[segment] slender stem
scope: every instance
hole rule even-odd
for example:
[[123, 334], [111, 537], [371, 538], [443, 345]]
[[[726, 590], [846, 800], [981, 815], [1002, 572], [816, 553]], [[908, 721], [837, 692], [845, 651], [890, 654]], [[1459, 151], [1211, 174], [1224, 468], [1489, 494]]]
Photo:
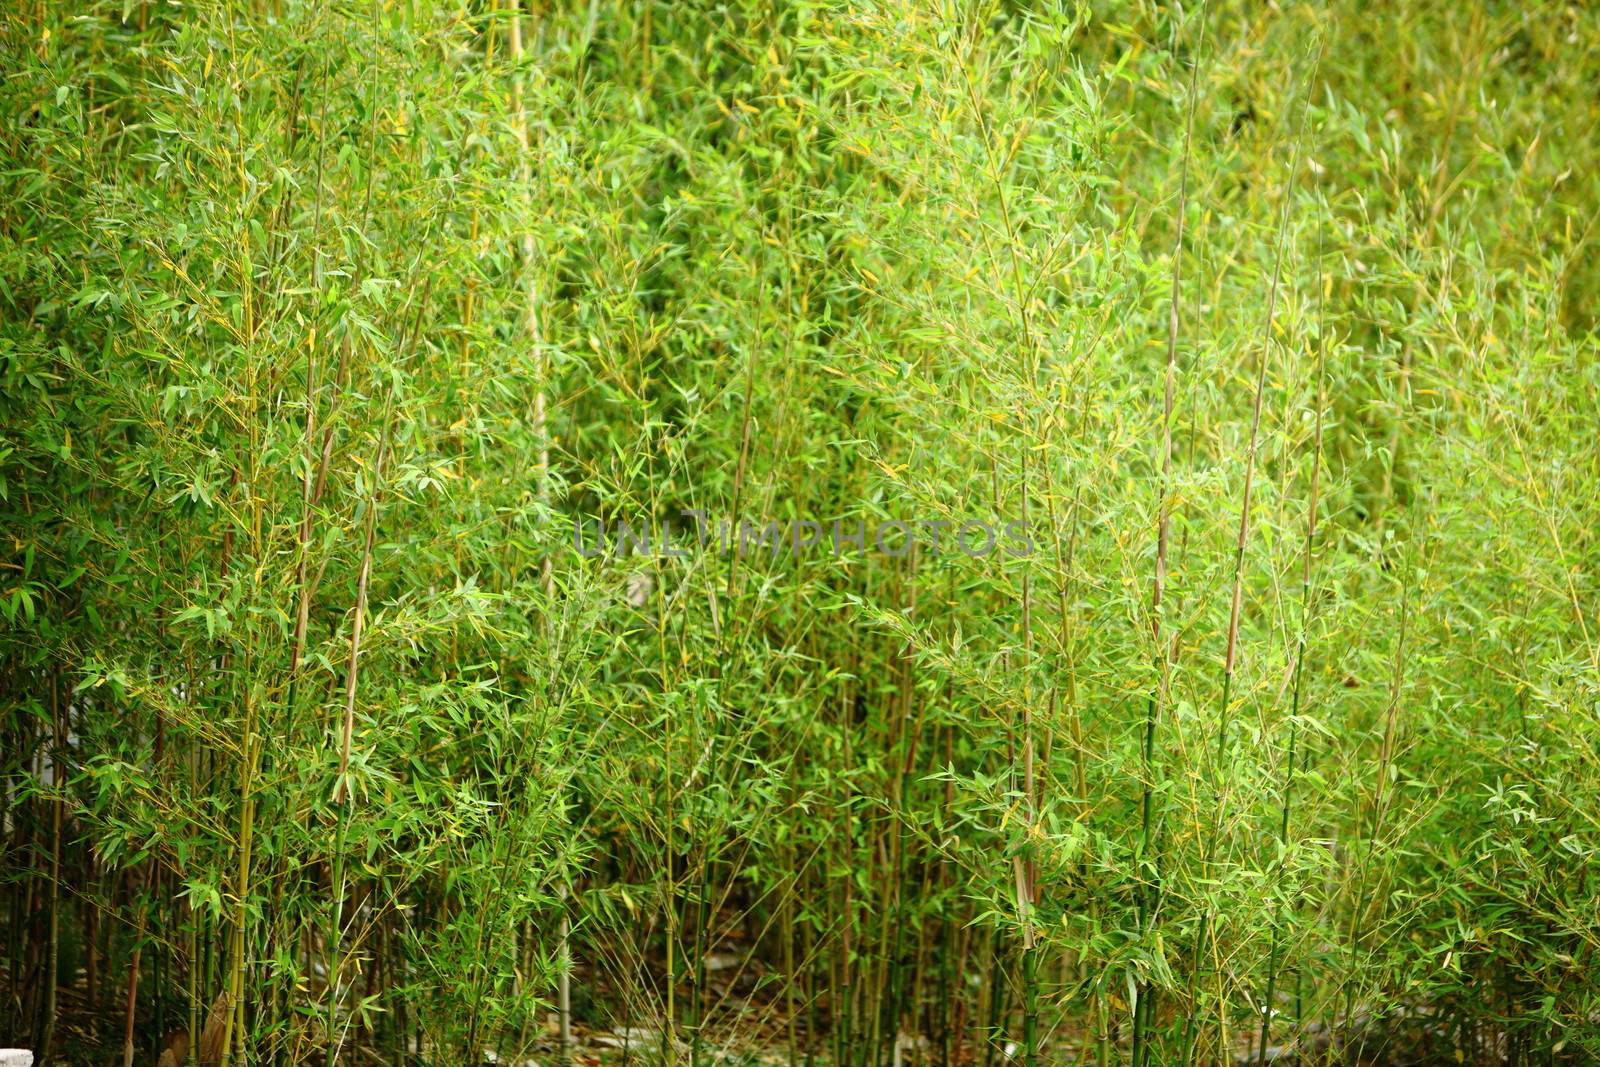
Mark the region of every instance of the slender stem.
[[[1156, 741], [1158, 727], [1168, 699], [1173, 655], [1163, 644], [1163, 612], [1170, 538], [1173, 452], [1173, 418], [1181, 317], [1181, 282], [1194, 118], [1196, 109], [1199, 59], [1205, 43], [1207, 5], [1203, 3], [1199, 14], [1200, 32], [1190, 73], [1170, 278], [1162, 418], [1161, 472], [1159, 486], [1156, 568], [1152, 586], [1150, 613], [1153, 645], [1158, 663], [1158, 681], [1148, 703], [1142, 749], [1139, 857], [1142, 868], [1137, 891], [1138, 918], [1142, 934], [1151, 935], [1160, 892], [1159, 858], [1153, 852]], [[1136, 991], [1131, 1058], [1132, 1067], [1143, 1067], [1148, 1054], [1148, 1031], [1154, 1020], [1154, 984], [1146, 979]]]
[[[1318, 270], [1318, 347], [1316, 363], [1317, 387], [1315, 425], [1301, 577], [1301, 625], [1296, 648], [1291, 700], [1290, 733], [1287, 745], [1285, 775], [1277, 839], [1284, 848], [1284, 864], [1287, 860], [1288, 832], [1296, 770], [1298, 732], [1305, 658], [1313, 606], [1312, 593], [1326, 397], [1325, 363], [1326, 345], [1326, 325], [1321, 314], [1323, 288]], [[1269, 958], [1269, 965], [1258, 1046], [1258, 1060], [1265, 1064], [1280, 960], [1281, 923], [1275, 914]]]
[[[1241, 492], [1237, 532], [1232, 563], [1232, 583], [1224, 669], [1219, 707], [1215, 759], [1212, 776], [1213, 794], [1211, 827], [1202, 845], [1201, 878], [1208, 878], [1225, 818], [1225, 791], [1223, 777], [1229, 734], [1232, 692], [1238, 655], [1245, 558], [1250, 529], [1250, 514], [1269, 357], [1295, 182], [1304, 146], [1304, 129], [1309, 112], [1309, 91], [1319, 64], [1313, 64], [1306, 80], [1301, 102], [1301, 120], [1290, 169], [1285, 182], [1275, 244], [1274, 260], [1262, 330], [1259, 360], [1253, 389], [1250, 430], [1245, 455], [1245, 473]], [[1215, 902], [1208, 899], [1194, 947], [1193, 970], [1199, 970], [1209, 937], [1215, 938]], [[1185, 1067], [1191, 1062], [1199, 1023], [1198, 1007], [1191, 1002], [1185, 1033], [1183, 1060]], [[1320, 64], [1321, 43], [1316, 56]]]

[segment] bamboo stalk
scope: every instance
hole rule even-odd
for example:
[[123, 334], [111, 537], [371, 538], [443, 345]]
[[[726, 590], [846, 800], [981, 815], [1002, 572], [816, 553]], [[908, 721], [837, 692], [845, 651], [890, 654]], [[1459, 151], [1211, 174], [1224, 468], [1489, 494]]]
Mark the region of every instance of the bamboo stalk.
[[[1170, 649], [1165, 645], [1162, 627], [1170, 537], [1173, 451], [1173, 421], [1181, 315], [1181, 284], [1194, 118], [1196, 109], [1199, 57], [1205, 42], [1207, 5], [1203, 3], [1199, 12], [1200, 34], [1190, 72], [1170, 278], [1163, 399], [1156, 563], [1150, 602], [1150, 622], [1158, 672], [1156, 687], [1148, 702], [1142, 750], [1142, 783], [1139, 850], [1142, 868], [1136, 900], [1140, 927], [1145, 936], [1151, 936], [1160, 892], [1160, 861], [1153, 849], [1156, 739], [1158, 728], [1169, 697], [1176, 638]], [[1144, 1067], [1148, 1053], [1149, 1029], [1155, 1017], [1155, 987], [1148, 979], [1137, 987], [1132, 1030], [1131, 1067]]]
[[[124, 1015], [123, 1042], [123, 1067], [132, 1067], [134, 1056], [134, 1033], [140, 970], [140, 961], [146, 921], [146, 910], [139, 906], [134, 946], [129, 963]], [[152, 856], [147, 862], [146, 885], [153, 884], [155, 861]], [[138, 907], [136, 881], [135, 877], [135, 906]]]
[[[327, 937], [329, 998], [327, 1024], [329, 1038], [327, 1067], [336, 1067], [343, 1040], [342, 1030], [335, 1038], [337, 1006], [344, 959], [342, 951], [345, 886], [345, 841], [356, 798], [349, 782], [361, 645], [366, 617], [377, 517], [394, 430], [395, 412], [394, 396], [392, 388], [386, 399], [376, 455], [374, 459], [363, 530], [363, 543], [353, 615], [350, 651], [346, 664], [339, 764], [331, 802], [339, 808], [331, 877], [333, 905]], [[431, 276], [423, 285], [408, 339], [402, 338], [401, 345], [411, 347], [418, 343], [423, 315], [428, 303], [432, 282]]]
[[[1290, 727], [1278, 835], [1280, 846], [1287, 847], [1293, 787], [1295, 782], [1299, 717], [1301, 707], [1305, 657], [1313, 608], [1312, 583], [1314, 569], [1325, 410], [1325, 370], [1326, 326], [1321, 315], [1322, 292], [1319, 257], [1318, 292], [1319, 323], [1316, 368], [1317, 391], [1315, 423], [1301, 580], [1301, 625], [1295, 653], [1292, 684]], [[1272, 1008], [1276, 992], [1282, 926], [1275, 919], [1269, 953], [1269, 965], [1258, 1046], [1258, 1061], [1265, 1064], [1270, 1036]]]
[[[531, 223], [531, 151], [523, 81], [524, 44], [521, 1], [512, 0], [508, 22], [511, 59], [515, 69], [512, 81], [512, 125], [518, 149], [517, 180], [525, 206], [530, 214], [530, 226], [524, 229], [520, 241], [524, 278], [523, 324], [534, 359], [536, 385], [532, 401], [532, 431], [537, 442], [539, 471], [539, 499], [548, 508], [550, 464], [546, 386], [550, 367], [541, 342], [537, 277], [535, 273], [537, 246]], [[558, 1027], [561, 1063], [569, 1061], [572, 1048], [570, 976], [573, 964], [567, 900], [571, 886], [565, 883], [560, 887], [561, 913], [558, 921], [559, 961], [557, 992]], [[542, 563], [543, 588], [547, 598], [551, 592], [552, 560], [547, 554]]]
[[[1262, 331], [1259, 361], [1253, 389], [1250, 430], [1245, 453], [1245, 474], [1240, 496], [1239, 519], [1233, 555], [1230, 605], [1213, 774], [1213, 818], [1199, 858], [1203, 877], [1209, 872], [1223, 824], [1226, 792], [1222, 777], [1229, 733], [1232, 689], [1237, 664], [1245, 558], [1250, 529], [1250, 512], [1260, 434], [1261, 416], [1283, 260], [1294, 187], [1304, 146], [1304, 127], [1308, 113], [1309, 89], [1317, 70], [1315, 63], [1307, 78], [1301, 104], [1301, 124], [1284, 190], [1276, 237], [1274, 259]], [[1208, 900], [1196, 939], [1190, 979], [1198, 972], [1209, 938], [1215, 937], [1215, 905]], [[1194, 1038], [1199, 1024], [1197, 1007], [1191, 1001], [1189, 1018], [1186, 1024], [1182, 1062], [1187, 1067], [1195, 1050]]]
[[49, 1060], [56, 1025], [60, 932], [60, 897], [63, 823], [65, 803], [65, 734], [59, 676], [53, 664], [50, 671], [49, 692], [52, 731], [51, 746], [52, 785], [56, 794], [52, 807], [51, 832], [51, 860], [48, 908], [48, 929], [42, 981], [42, 1003], [36, 1043], [37, 1055]]

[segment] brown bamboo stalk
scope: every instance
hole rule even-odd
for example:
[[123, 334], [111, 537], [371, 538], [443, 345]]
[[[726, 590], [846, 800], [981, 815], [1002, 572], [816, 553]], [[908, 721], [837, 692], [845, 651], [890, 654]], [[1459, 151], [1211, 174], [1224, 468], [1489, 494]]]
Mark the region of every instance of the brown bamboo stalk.
[[[124, 1013], [123, 1067], [132, 1067], [134, 1056], [134, 1035], [142, 944], [146, 927], [146, 914], [144, 908], [139, 908], [134, 946], [129, 965]], [[146, 886], [152, 884], [154, 879], [155, 858], [147, 859]], [[134, 904], [138, 908], [137, 891], [137, 876], [132, 887]]]

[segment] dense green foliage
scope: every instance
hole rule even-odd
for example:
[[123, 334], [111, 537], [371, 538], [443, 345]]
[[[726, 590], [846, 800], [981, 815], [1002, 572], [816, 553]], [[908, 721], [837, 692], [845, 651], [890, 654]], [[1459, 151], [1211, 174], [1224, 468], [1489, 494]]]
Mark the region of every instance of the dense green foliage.
[[[1595, 133], [1600, 13], [1575, 4], [1211, 4], [579, 3], [516, 13], [508, 4], [37, 2], [9, 10], [0, 33], [0, 753], [4, 770], [2, 1039], [96, 1062], [155, 1062], [164, 1032], [219, 1021], [223, 1062], [476, 1063], [566, 1055], [561, 1026], [634, 1035], [628, 1056], [700, 1064], [733, 1048], [798, 1062], [1222, 1063], [1269, 1043], [1344, 1058], [1359, 1039], [1450, 1062], [1586, 1062], [1600, 1056], [1600, 586]], [[806, 550], [579, 552], [574, 524], [692, 525], [685, 510], [821, 538]], [[964, 522], [1003, 531], [987, 555], [951, 548]]]

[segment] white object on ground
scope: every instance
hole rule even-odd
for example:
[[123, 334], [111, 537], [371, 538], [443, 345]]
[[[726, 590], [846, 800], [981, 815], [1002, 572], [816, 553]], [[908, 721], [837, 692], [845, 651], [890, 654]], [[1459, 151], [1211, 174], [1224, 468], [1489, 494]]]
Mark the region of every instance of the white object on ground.
[[0, 1049], [0, 1067], [31, 1067], [34, 1061], [33, 1051], [21, 1049]]

